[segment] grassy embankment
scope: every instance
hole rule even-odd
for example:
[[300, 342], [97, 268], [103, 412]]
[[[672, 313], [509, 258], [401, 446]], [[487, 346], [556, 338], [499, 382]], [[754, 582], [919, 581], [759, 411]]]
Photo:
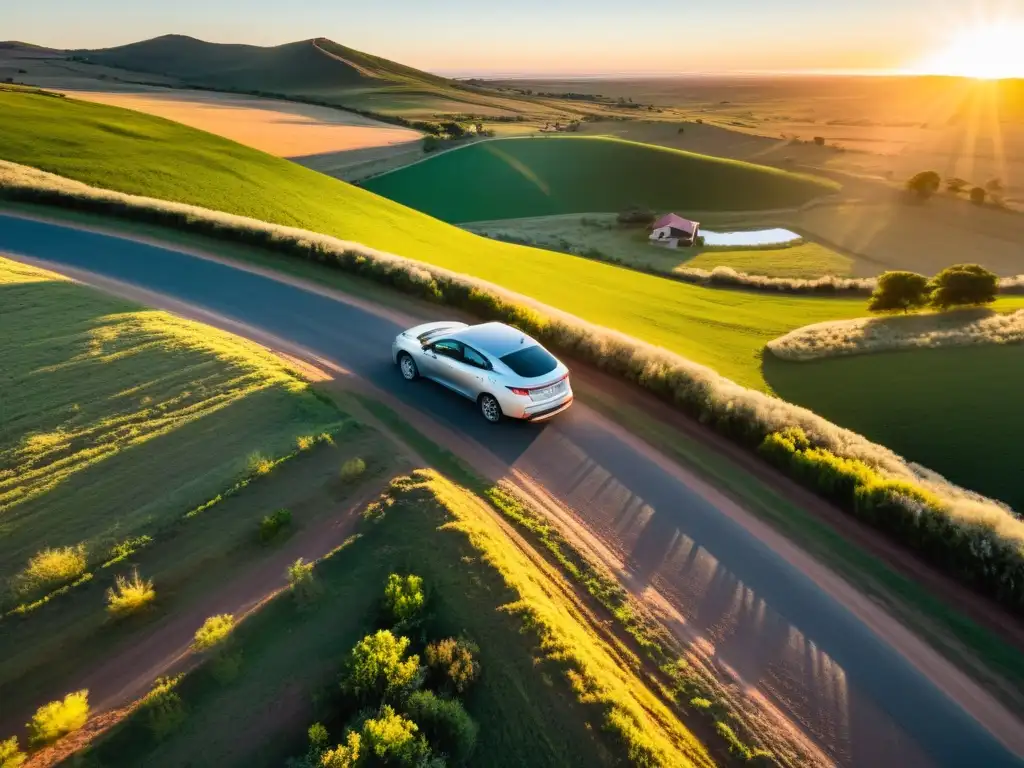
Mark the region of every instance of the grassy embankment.
[[744, 211], [794, 207], [839, 189], [833, 182], [756, 165], [605, 137], [567, 137], [561, 136], [484, 142], [446, 153], [366, 181], [365, 188], [448, 222], [466, 222], [594, 212], [617, 212], [636, 204], [660, 211]]
[[[177, 686], [187, 714], [177, 730], [160, 742], [148, 730], [145, 707], [90, 751], [104, 765], [178, 766], [187, 762], [201, 743], [205, 759], [221, 764], [280, 765], [287, 756], [305, 752], [305, 726], [316, 719], [328, 725], [331, 745], [341, 741], [345, 720], [338, 717], [339, 681], [346, 653], [359, 638], [375, 629], [381, 591], [390, 572], [413, 573], [423, 578], [428, 594], [424, 635], [431, 637], [462, 636], [479, 646], [480, 676], [465, 698], [465, 708], [480, 728], [472, 764], [495, 766], [602, 765], [622, 764], [631, 748], [650, 755], [652, 765], [712, 766], [712, 758], [610, 645], [598, 639], [554, 577], [519, 551], [475, 497], [432, 472], [395, 482], [353, 539], [316, 565], [315, 576], [322, 593], [303, 607], [285, 593], [236, 628], [233, 644], [243, 659], [238, 678], [226, 684], [202, 667]], [[422, 653], [421, 641], [413, 637], [413, 650]]]
[[[327, 504], [337, 504], [351, 489], [337, 487], [337, 467], [353, 454], [364, 455], [373, 470], [384, 464], [376, 436], [321, 399], [269, 352], [219, 331], [105, 296], [49, 273], [0, 258], [0, 291], [5, 329], [0, 348], [5, 367], [0, 392], [4, 415], [0, 436], [1, 577], [5, 587], [0, 605], [0, 684], [4, 689], [4, 711], [13, 715], [54, 690], [149, 622], [186, 609], [208, 589], [264, 557], [256, 534], [261, 517], [283, 507], [294, 513], [289, 535], [314, 522]], [[140, 620], [111, 624], [104, 611], [104, 593], [118, 575], [130, 574], [134, 566], [156, 585], [157, 604]]]

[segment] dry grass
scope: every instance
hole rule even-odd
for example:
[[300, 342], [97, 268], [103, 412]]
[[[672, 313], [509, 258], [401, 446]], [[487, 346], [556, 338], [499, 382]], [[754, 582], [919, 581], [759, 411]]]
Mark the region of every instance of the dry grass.
[[[0, 161], [0, 191], [17, 199], [45, 202], [186, 228], [210, 236], [256, 245], [296, 257], [319, 261], [414, 295], [519, 326], [563, 354], [590, 362], [608, 372], [651, 391], [739, 443], [754, 448], [769, 434], [799, 426], [814, 444], [842, 458], [861, 461], [885, 478], [916, 484], [940, 504], [935, 512], [962, 529], [962, 540], [949, 546], [968, 546], [981, 572], [986, 573], [985, 588], [1014, 604], [1024, 603], [1024, 587], [1016, 586], [1018, 577], [987, 566], [994, 551], [1004, 553], [1024, 571], [1024, 523], [999, 503], [954, 485], [932, 471], [908, 461], [887, 448], [800, 407], [740, 385], [705, 367], [664, 349], [579, 318], [493, 284], [444, 269], [324, 235], [190, 206], [103, 190], [23, 166]], [[912, 498], [894, 498], [893, 504], [917, 507]]]
[[151, 88], [139, 92], [70, 91], [67, 95], [83, 100], [130, 109], [165, 118], [239, 142], [271, 154], [291, 158], [413, 143], [421, 140], [421, 134], [415, 130], [383, 123], [338, 109], [236, 94]]
[[985, 309], [969, 309], [955, 312], [857, 319], [812, 324], [795, 330], [768, 343], [767, 348], [779, 358], [790, 361], [805, 361], [831, 357], [908, 349], [918, 349], [991, 344], [1007, 344], [1024, 342], [1024, 310], [1007, 313], [998, 313]]

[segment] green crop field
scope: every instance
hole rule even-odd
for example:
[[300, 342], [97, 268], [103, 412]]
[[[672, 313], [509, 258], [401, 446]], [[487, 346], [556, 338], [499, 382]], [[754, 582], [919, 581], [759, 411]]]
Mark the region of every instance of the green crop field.
[[296, 439], [337, 426], [345, 417], [317, 398], [270, 354], [225, 333], [115, 299], [42, 271], [0, 258], [0, 304], [3, 308], [3, 332], [0, 336], [2, 422], [0, 428], [0, 581], [14, 577], [38, 551], [48, 547], [72, 547], [85, 542], [89, 562], [102, 561], [113, 543], [145, 533], [223, 491], [247, 470], [248, 462], [295, 451]]
[[[549, 578], [516, 549], [475, 499], [437, 476], [421, 474], [392, 488], [384, 516], [362, 523], [358, 537], [318, 565], [315, 573], [322, 592], [313, 603], [301, 608], [285, 593], [235, 629], [235, 645], [242, 657], [239, 677], [225, 686], [204, 668], [184, 679], [178, 689], [187, 713], [181, 726], [164, 741], [156, 741], [145, 726], [145, 712], [91, 748], [91, 757], [104, 766], [177, 766], [189, 764], [199, 749], [211, 765], [281, 766], [288, 756], [305, 753], [305, 728], [316, 719], [327, 725], [332, 745], [342, 741], [346, 720], [339, 683], [346, 652], [358, 639], [378, 626], [379, 601], [389, 572], [413, 573], [423, 578], [428, 597], [423, 633], [427, 638], [464, 637], [479, 646], [480, 678], [464, 696], [465, 708], [480, 728], [471, 765], [510, 766], [613, 765], [624, 761], [623, 746], [603, 727], [604, 705], [599, 701], [579, 702], [566, 674], [580, 658], [587, 660], [585, 675], [597, 675], [598, 686], [587, 691], [599, 699], [609, 690], [622, 699], [637, 697], [647, 739], [665, 749], [670, 759], [661, 764], [707, 766], [713, 764], [704, 750], [630, 669], [619, 665], [609, 648], [592, 634]], [[538, 632], [553, 616], [574, 644], [567, 650], [541, 644]], [[413, 635], [412, 652], [422, 654], [424, 641]], [[530, 624], [530, 613], [541, 620]]]
[[781, 361], [767, 353], [763, 365], [767, 381], [781, 397], [806, 407], [891, 448], [968, 487], [1008, 503], [1018, 510], [1024, 509], [1024, 486], [1021, 482], [1020, 436], [1024, 433], [1024, 399], [1021, 395], [1021, 383], [1024, 379], [1024, 349], [1019, 345], [987, 346], [890, 352], [796, 363]]
[[438, 155], [424, 161], [366, 181], [365, 188], [448, 222], [467, 222], [592, 212], [615, 212], [637, 204], [662, 212], [762, 210], [797, 206], [839, 189], [833, 182], [756, 165], [611, 138], [552, 136], [488, 141]]

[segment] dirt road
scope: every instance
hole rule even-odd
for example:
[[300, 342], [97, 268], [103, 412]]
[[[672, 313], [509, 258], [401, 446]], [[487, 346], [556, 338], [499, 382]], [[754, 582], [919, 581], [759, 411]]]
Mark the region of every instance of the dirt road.
[[407, 386], [392, 369], [388, 347], [395, 333], [414, 320], [323, 289], [307, 290], [294, 282], [138, 242], [0, 215], [0, 251], [49, 260], [51, 268], [79, 268], [149, 289], [298, 345], [404, 403], [425, 422], [457, 435], [464, 451], [512, 476], [529, 479], [629, 566], [629, 577], [665, 597], [690, 633], [701, 638], [717, 660], [804, 731], [839, 764], [859, 766], [976, 765], [1019, 765], [1024, 728], [973, 684], [828, 571], [780, 539], [729, 500], [581, 404], [545, 427], [509, 423], [496, 429], [478, 419], [473, 405], [428, 384]]

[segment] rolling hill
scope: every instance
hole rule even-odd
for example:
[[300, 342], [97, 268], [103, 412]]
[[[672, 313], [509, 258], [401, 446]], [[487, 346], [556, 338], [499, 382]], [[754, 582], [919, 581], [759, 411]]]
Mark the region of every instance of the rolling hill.
[[345, 47], [324, 38], [310, 39], [272, 47], [213, 43], [182, 35], [166, 35], [156, 38], [109, 49], [74, 51], [89, 62], [128, 70], [176, 77], [187, 84], [231, 90], [264, 91], [288, 94], [331, 95], [350, 88], [418, 85], [434, 87], [452, 87], [452, 83], [443, 78]]
[[468, 222], [594, 212], [616, 212], [638, 204], [663, 212], [675, 208], [685, 215], [689, 211], [761, 210], [796, 206], [839, 189], [833, 182], [766, 167], [613, 138], [551, 136], [483, 142], [443, 154], [364, 182], [367, 189], [448, 222]]

